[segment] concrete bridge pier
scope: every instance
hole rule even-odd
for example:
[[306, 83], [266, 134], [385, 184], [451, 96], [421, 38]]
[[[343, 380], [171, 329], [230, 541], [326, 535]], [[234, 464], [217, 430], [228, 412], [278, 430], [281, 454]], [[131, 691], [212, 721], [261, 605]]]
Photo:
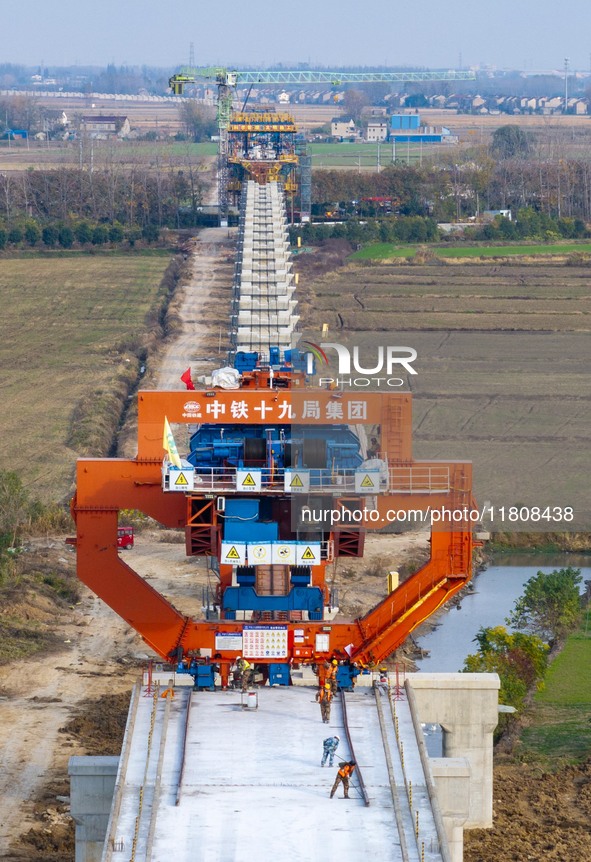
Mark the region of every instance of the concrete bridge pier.
[[[412, 674], [407, 677], [406, 684], [410, 700], [414, 703], [419, 722], [441, 725], [443, 732], [443, 757], [431, 760], [433, 774], [442, 813], [447, 810], [450, 817], [465, 828], [491, 828], [493, 818], [493, 732], [498, 722], [498, 693], [500, 682], [497, 674], [440, 673], [436, 674]], [[466, 814], [462, 813], [462, 797], [469, 803]]]
[[69, 759], [71, 814], [76, 824], [75, 833], [75, 862], [100, 862], [103, 852], [109, 819], [111, 811], [119, 761], [119, 756], [74, 756]]

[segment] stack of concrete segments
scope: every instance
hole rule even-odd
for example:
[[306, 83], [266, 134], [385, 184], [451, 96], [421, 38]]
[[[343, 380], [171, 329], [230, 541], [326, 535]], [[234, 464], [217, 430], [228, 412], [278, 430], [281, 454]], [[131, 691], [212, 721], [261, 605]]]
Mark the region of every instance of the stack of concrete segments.
[[249, 180], [244, 184], [241, 202], [238, 249], [233, 292], [233, 341], [235, 351], [256, 352], [263, 358], [268, 357], [270, 346], [278, 346], [283, 350], [292, 346], [293, 336], [299, 317], [296, 312], [297, 301], [294, 297], [295, 288], [291, 265], [284, 196], [281, 186], [277, 183], [259, 184]]

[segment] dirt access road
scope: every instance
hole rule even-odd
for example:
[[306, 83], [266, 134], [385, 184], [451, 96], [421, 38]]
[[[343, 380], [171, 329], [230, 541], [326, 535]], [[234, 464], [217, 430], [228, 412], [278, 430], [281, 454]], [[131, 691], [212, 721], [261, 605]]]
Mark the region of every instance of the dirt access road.
[[180, 375], [190, 366], [194, 379], [226, 363], [234, 255], [236, 230], [224, 228], [205, 228], [192, 242], [190, 282], [184, 286], [174, 300], [172, 313], [178, 315], [182, 322], [182, 329], [178, 337], [166, 344], [156, 375], [155, 388], [162, 390], [183, 388]]
[[[54, 830], [57, 823], [67, 821], [67, 807], [48, 799], [48, 807], [41, 812], [37, 803], [48, 784], [64, 788], [69, 756], [87, 753], [87, 747], [62, 731], [80, 711], [85, 701], [130, 691], [152, 653], [134, 631], [97, 597], [82, 586], [82, 600], [56, 617], [54, 607], [41, 605], [27, 608], [28, 617], [43, 627], [51, 626], [60, 634], [61, 646], [53, 653], [11, 663], [0, 668], [0, 860], [42, 859], [28, 848], [17, 850], [20, 836], [32, 830]], [[160, 592], [170, 597], [183, 612], [199, 615], [201, 606], [201, 584], [207, 582], [204, 561], [186, 558], [183, 544], [159, 541], [166, 533], [154, 531], [139, 536], [135, 548], [125, 553], [130, 564]], [[37, 554], [63, 576], [74, 576], [75, 554], [65, 548], [63, 536], [52, 540], [34, 541], [29, 552], [32, 562]]]

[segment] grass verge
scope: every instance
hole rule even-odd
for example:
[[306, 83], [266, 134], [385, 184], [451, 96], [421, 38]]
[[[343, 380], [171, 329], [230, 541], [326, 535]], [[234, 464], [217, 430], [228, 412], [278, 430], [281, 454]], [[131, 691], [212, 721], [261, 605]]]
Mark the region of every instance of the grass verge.
[[586, 620], [578, 630], [567, 638], [565, 645], [549, 667], [544, 689], [536, 694], [531, 711], [531, 724], [523, 729], [516, 753], [523, 759], [539, 761], [551, 767], [566, 762], [577, 762], [591, 756], [591, 675], [589, 671], [591, 664], [591, 620]]
[[[453, 259], [491, 257], [524, 256], [562, 256], [577, 253], [591, 253], [591, 243], [564, 243], [562, 244], [513, 245], [470, 247], [439, 247], [429, 246], [429, 250], [438, 257], [445, 259]], [[376, 243], [356, 251], [350, 256], [349, 260], [384, 260], [396, 258], [412, 258], [417, 251], [417, 245], [396, 245], [388, 243]]]

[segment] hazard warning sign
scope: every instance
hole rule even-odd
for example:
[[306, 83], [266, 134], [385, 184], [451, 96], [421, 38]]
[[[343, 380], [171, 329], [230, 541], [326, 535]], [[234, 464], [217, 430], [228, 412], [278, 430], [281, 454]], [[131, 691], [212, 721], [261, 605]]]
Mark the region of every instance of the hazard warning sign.
[[355, 472], [355, 491], [359, 493], [375, 493], [379, 491], [380, 487], [380, 475], [379, 471], [373, 471], [359, 470]]
[[245, 565], [246, 559], [246, 543], [235, 543], [223, 542], [221, 548], [221, 563], [228, 565]]
[[261, 470], [252, 469], [248, 470], [244, 469], [237, 469], [236, 476], [236, 488], [241, 491], [252, 492], [260, 491], [261, 487]]
[[300, 543], [297, 545], [296, 564], [300, 565], [314, 566], [319, 564], [321, 560], [321, 548], [320, 543]]
[[272, 543], [272, 563], [280, 565], [296, 565], [296, 545], [294, 541], [293, 543]]
[[271, 562], [271, 543], [253, 544], [247, 544], [248, 565], [258, 565]]
[[193, 468], [188, 468], [178, 469], [171, 466], [167, 472], [167, 482], [164, 488], [165, 490], [183, 492], [194, 490], [195, 472]]
[[306, 470], [285, 470], [284, 477], [284, 490], [293, 493], [308, 493], [310, 486], [310, 473]]

